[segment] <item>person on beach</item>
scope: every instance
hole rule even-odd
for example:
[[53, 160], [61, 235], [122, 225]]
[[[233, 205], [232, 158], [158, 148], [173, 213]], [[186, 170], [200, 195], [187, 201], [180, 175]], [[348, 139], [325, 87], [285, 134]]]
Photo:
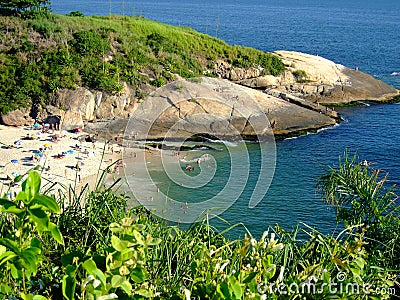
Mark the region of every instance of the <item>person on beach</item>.
[[119, 167], [120, 166], [116, 165], [114, 167], [114, 173], [118, 175], [119, 173]]
[[83, 182], [82, 181], [82, 169], [79, 167], [78, 166], [78, 170], [77, 174], [79, 183]]

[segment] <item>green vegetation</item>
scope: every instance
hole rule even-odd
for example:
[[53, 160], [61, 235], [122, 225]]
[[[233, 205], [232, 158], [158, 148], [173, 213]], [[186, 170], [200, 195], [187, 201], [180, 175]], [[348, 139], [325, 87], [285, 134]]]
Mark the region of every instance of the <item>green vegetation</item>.
[[[0, 293], [3, 298], [16, 299], [145, 299], [299, 299], [388, 299], [398, 285], [398, 273], [400, 269], [398, 258], [399, 232], [400, 228], [398, 198], [391, 187], [386, 187], [386, 176], [381, 177], [379, 171], [360, 164], [346, 153], [338, 168], [331, 168], [320, 180], [319, 186], [324, 193], [326, 202], [336, 207], [339, 222], [343, 222], [345, 229], [334, 236], [322, 234], [304, 225], [289, 233], [278, 226], [268, 229], [258, 240], [249, 233], [243, 238], [229, 241], [225, 236], [234, 226], [219, 233], [205, 220], [185, 230], [173, 225], [167, 225], [142, 207], [127, 209], [127, 198], [114, 191], [114, 187], [105, 188], [100, 182], [92, 193], [86, 187], [78, 196], [73, 189], [54, 184], [42, 186], [39, 174], [32, 170], [22, 184], [22, 189], [14, 199], [0, 198], [1, 237], [0, 242]], [[24, 177], [18, 176], [14, 181], [19, 182]]]
[[189, 28], [166, 25], [139, 17], [125, 17], [119, 16], [99, 17], [95, 16], [83, 17], [80, 12], [74, 12], [67, 16], [51, 14], [31, 19], [23, 19], [13, 16], [0, 16], [0, 33], [2, 41], [0, 45], [0, 114], [21, 107], [29, 107], [33, 104], [44, 106], [49, 103], [50, 94], [62, 88], [74, 89], [80, 86], [112, 93], [121, 93], [123, 81], [133, 86], [138, 98], [145, 96], [141, 88], [147, 84], [159, 87], [173, 80], [175, 73], [187, 79], [209, 74], [208, 69], [213, 66], [216, 59], [223, 59], [230, 62], [235, 66], [247, 68], [252, 67], [263, 67], [263, 73], [276, 75], [284, 70], [283, 64], [277, 57], [255, 49], [229, 45], [218, 39], [195, 31]]
[[400, 251], [400, 223], [399, 219], [400, 213], [399, 198], [394, 191], [395, 186], [387, 187], [387, 174], [382, 175], [380, 170], [373, 169], [369, 166], [358, 163], [355, 154], [352, 158], [347, 154], [340, 160], [338, 169], [333, 168], [325, 175], [320, 178], [319, 186], [325, 192], [325, 199], [327, 203], [335, 207], [337, 216], [337, 222], [342, 222], [346, 227], [350, 227], [362, 224], [360, 231], [366, 231], [365, 235], [369, 240], [367, 248], [380, 251], [378, 252], [385, 263], [389, 267], [400, 267], [400, 257], [397, 256]]
[[34, 18], [47, 15], [49, 11], [48, 5], [50, 4], [50, 0], [23, 0], [25, 1], [17, 0], [0, 0], [0, 11], [2, 15], [15, 15], [20, 16], [24, 18]]
[[299, 83], [303, 83], [312, 82], [308, 79], [307, 78], [307, 74], [304, 70], [298, 69], [291, 73], [295, 76], [297, 82]]

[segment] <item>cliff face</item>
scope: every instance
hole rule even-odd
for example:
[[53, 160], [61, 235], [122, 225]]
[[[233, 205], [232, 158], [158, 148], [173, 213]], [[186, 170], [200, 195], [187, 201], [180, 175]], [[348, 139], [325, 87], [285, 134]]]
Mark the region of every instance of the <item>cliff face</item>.
[[[339, 117], [334, 110], [327, 108], [322, 104], [350, 103], [354, 101], [363, 100], [385, 101], [399, 95], [399, 91], [361, 71], [350, 69], [318, 56], [288, 51], [275, 52], [284, 63], [287, 69], [281, 76], [262, 75], [262, 68], [235, 68], [225, 61], [217, 60], [211, 72], [220, 79], [214, 79], [206, 77], [196, 81], [185, 81], [176, 76], [177, 81], [158, 89], [148, 86], [146, 92], [151, 94], [143, 101], [136, 98], [134, 88], [126, 84], [117, 96], [97, 91], [91, 91], [81, 87], [75, 90], [60, 89], [52, 96], [51, 104], [44, 108], [36, 108], [39, 120], [51, 115], [60, 115], [63, 121], [62, 128], [68, 130], [85, 126], [89, 129], [106, 131], [110, 134], [117, 134], [124, 130], [129, 117], [135, 117], [138, 123], [143, 125], [152, 118], [154, 112], [161, 107], [166, 108], [154, 121], [150, 134], [151, 138], [160, 138], [169, 130], [174, 127], [174, 136], [183, 137], [200, 131], [222, 135], [229, 135], [225, 128], [232, 126], [243, 136], [250, 136], [256, 133], [249, 125], [250, 120], [256, 123], [259, 128], [272, 129], [275, 134], [287, 135], [302, 131], [333, 125]], [[16, 126], [32, 124], [28, 109], [21, 109], [2, 116], [3, 123]], [[175, 129], [174, 124], [180, 124]], [[262, 115], [261, 119], [256, 118]]]

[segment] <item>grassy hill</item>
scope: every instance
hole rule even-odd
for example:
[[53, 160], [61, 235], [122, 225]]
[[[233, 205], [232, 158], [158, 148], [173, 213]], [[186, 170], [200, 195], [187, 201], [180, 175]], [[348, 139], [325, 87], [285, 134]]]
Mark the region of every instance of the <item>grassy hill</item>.
[[33, 104], [46, 105], [50, 94], [60, 88], [75, 89], [77, 85], [118, 94], [122, 89], [122, 81], [126, 82], [134, 86], [138, 98], [146, 96], [142, 88], [146, 84], [161, 86], [174, 79], [172, 74], [178, 74], [183, 77], [193, 77], [205, 74], [213, 75], [207, 71], [217, 58], [225, 59], [235, 66], [246, 67], [263, 67], [263, 73], [276, 75], [284, 70], [283, 64], [277, 57], [255, 49], [229, 45], [223, 41], [188, 28], [172, 26], [138, 17], [126, 17], [118, 16], [100, 17], [96, 16], [86, 17], [51, 14], [46, 17], [26, 20], [10, 16], [0, 16], [0, 112], [5, 113], [20, 107], [29, 107]]

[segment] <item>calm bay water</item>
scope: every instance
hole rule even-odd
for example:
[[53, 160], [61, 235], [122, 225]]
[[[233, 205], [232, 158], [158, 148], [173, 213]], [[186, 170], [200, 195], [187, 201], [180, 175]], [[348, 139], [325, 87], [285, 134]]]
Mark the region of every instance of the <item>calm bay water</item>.
[[[290, 0], [227, 0], [215, 1], [209, 0], [111, 1], [70, 1], [52, 0], [52, 10], [58, 14], [79, 10], [86, 15], [106, 15], [111, 14], [141, 15], [147, 18], [174, 25], [191, 27], [197, 30], [220, 38], [231, 44], [243, 45], [269, 51], [284, 49], [319, 55], [351, 68], [358, 64], [360, 69], [400, 89], [400, 47], [398, 42], [400, 35], [400, 1], [394, 0], [373, 1], [369, 0], [344, 1]], [[246, 208], [256, 174], [251, 174], [246, 190], [239, 199], [222, 217], [232, 223], [242, 221], [254, 234], [259, 235], [270, 225], [277, 223], [288, 229], [300, 222], [304, 222], [327, 234], [336, 228], [333, 210], [322, 203], [321, 198], [315, 190], [316, 180], [324, 171], [327, 164], [335, 164], [347, 146], [352, 151], [358, 150], [359, 157], [375, 163], [377, 167], [389, 172], [392, 183], [398, 183], [400, 176], [400, 160], [397, 154], [400, 149], [400, 105], [395, 104], [344, 108], [340, 110], [345, 120], [339, 126], [302, 137], [277, 142], [277, 161], [275, 175], [271, 186], [263, 201], [254, 209]], [[183, 190], [178, 186], [173, 186], [159, 174], [162, 189], [168, 188], [171, 196], [190, 201], [200, 196], [197, 190]], [[212, 182], [201, 194], [204, 198], [214, 193], [225, 179], [220, 175], [221, 181]], [[249, 145], [249, 152], [256, 170], [258, 150], [256, 145]], [[215, 156], [220, 166], [227, 165], [227, 155], [219, 153]]]

